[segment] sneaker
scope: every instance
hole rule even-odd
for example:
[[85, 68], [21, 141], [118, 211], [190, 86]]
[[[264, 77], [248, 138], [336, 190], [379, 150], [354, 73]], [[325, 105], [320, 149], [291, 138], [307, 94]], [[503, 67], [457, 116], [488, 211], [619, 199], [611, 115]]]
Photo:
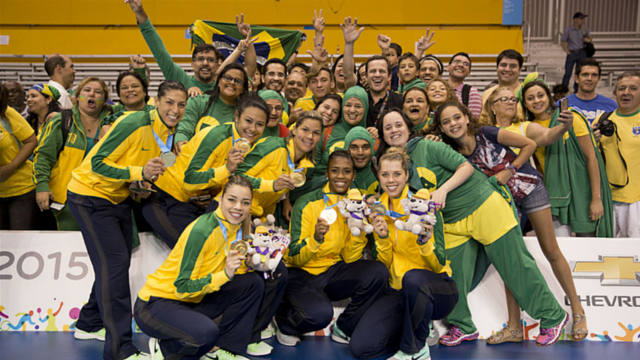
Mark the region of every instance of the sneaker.
[[400, 350], [393, 356], [387, 359], [388, 360], [429, 360], [431, 359], [429, 345], [425, 345], [418, 353], [414, 354], [407, 354]]
[[153, 360], [164, 360], [164, 357], [160, 348], [159, 341], [158, 339], [154, 338], [150, 338], [148, 343], [150, 355], [150, 359]]
[[223, 349], [219, 349], [217, 359], [220, 360], [249, 360], [249, 359], [243, 356], [235, 354], [232, 353]]
[[126, 360], [148, 360], [152, 359], [150, 354], [141, 352], [143, 351], [138, 350], [137, 352], [130, 356], [125, 359]]
[[105, 341], [106, 330], [103, 328], [95, 332], [87, 332], [82, 330], [78, 328], [77, 327], [74, 333], [74, 338], [80, 340], [94, 340]]
[[455, 346], [459, 345], [463, 341], [468, 341], [475, 340], [480, 336], [478, 331], [472, 334], [465, 334], [460, 330], [458, 326], [454, 325], [450, 325], [449, 332], [441, 337], [439, 342], [443, 345], [448, 346]]
[[272, 354], [274, 350], [273, 347], [263, 341], [260, 341], [260, 342], [249, 344], [247, 350], [247, 354], [253, 356], [264, 356]]
[[541, 328], [540, 333], [536, 339], [536, 343], [538, 346], [545, 347], [553, 345], [559, 338], [561, 336], [563, 329], [567, 323], [570, 315], [566, 313], [565, 317], [561, 323], [553, 327], [549, 328]]
[[266, 340], [272, 338], [274, 334], [274, 329], [273, 322], [269, 324], [268, 327], [261, 332], [261, 340]]
[[434, 326], [433, 321], [429, 321], [429, 335], [426, 341], [429, 347], [430, 346], [434, 346], [439, 343], [438, 342], [440, 337], [437, 328]]
[[211, 351], [206, 354], [202, 356], [201, 356], [199, 360], [214, 360], [218, 358], [218, 354], [219, 350], [214, 350], [216, 351]]
[[336, 342], [344, 344], [349, 344], [350, 338], [341, 330], [339, 328], [336, 322], [333, 326], [333, 328], [331, 332], [331, 339]]
[[291, 347], [299, 345], [301, 341], [299, 337], [294, 335], [289, 335], [283, 334], [280, 330], [277, 325], [277, 322], [274, 322], [274, 323], [276, 327], [276, 337], [278, 341], [281, 345], [287, 346], [291, 346]]

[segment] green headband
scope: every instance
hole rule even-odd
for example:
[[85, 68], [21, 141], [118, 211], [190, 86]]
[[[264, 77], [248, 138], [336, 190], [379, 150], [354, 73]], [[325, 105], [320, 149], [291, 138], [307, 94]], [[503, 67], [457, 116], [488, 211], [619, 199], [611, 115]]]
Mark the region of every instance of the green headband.
[[541, 81], [549, 88], [550, 88], [549, 84], [543, 79], [542, 78], [538, 78], [538, 72], [532, 72], [526, 76], [520, 88], [516, 91], [516, 95], [521, 103], [522, 103], [524, 107], [524, 100], [522, 92], [526, 84], [527, 84], [534, 81]]

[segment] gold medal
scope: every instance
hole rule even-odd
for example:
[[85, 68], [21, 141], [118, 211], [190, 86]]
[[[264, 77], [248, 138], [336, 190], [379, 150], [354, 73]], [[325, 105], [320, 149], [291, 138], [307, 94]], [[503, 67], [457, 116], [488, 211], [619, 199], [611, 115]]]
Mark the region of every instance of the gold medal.
[[386, 213], [386, 208], [383, 204], [379, 203], [377, 204], [375, 204], [371, 205], [370, 210], [371, 210], [371, 214], [377, 213], [379, 215], [384, 216]]
[[243, 154], [247, 154], [251, 149], [251, 145], [250, 141], [244, 138], [240, 138], [235, 141], [234, 146], [233, 146], [235, 150], [239, 151]]
[[320, 217], [321, 218], [325, 220], [330, 225], [331, 225], [336, 221], [338, 216], [336, 211], [335, 210], [331, 208], [332, 209], [325, 209], [321, 212]]
[[297, 172], [293, 172], [290, 176], [294, 182], [294, 186], [296, 187], [300, 187], [304, 185], [306, 181], [306, 176], [303, 172], [299, 171]]
[[160, 155], [160, 159], [163, 160], [164, 164], [165, 169], [174, 165], [176, 161], [176, 156], [174, 153], [170, 152], [165, 152]]
[[247, 254], [248, 247], [248, 243], [247, 242], [242, 240], [238, 240], [230, 245], [230, 250], [235, 251], [239, 251], [240, 255], [242, 255], [243, 256]]

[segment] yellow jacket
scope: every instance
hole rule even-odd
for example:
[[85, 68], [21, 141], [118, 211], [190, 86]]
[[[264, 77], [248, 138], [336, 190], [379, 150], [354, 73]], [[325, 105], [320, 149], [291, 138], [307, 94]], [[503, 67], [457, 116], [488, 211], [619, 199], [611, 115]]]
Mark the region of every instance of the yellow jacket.
[[159, 156], [162, 152], [154, 137], [153, 130], [165, 144], [169, 135], [173, 133], [173, 129], [168, 128], [161, 119], [155, 109], [149, 111], [127, 112], [116, 120], [107, 134], [90, 152], [79, 167], [72, 172], [72, 178], [69, 184], [69, 191], [81, 195], [98, 197], [106, 199], [118, 205], [129, 196], [129, 182], [143, 180], [143, 168], [151, 159]]
[[[381, 238], [374, 232], [376, 248], [373, 254], [375, 258], [385, 264], [389, 270], [391, 276], [390, 281], [390, 286], [398, 290], [402, 288], [402, 280], [405, 273], [413, 269], [423, 269], [438, 273], [446, 273], [451, 276], [450, 262], [444, 255], [444, 239], [435, 239], [441, 237], [443, 233], [435, 231], [436, 235], [431, 237], [424, 245], [417, 244], [418, 236], [409, 231], [396, 230], [395, 221], [399, 219], [403, 221], [408, 220], [408, 215], [396, 218], [386, 215], [385, 219], [389, 232], [387, 238]], [[394, 211], [402, 215], [405, 211], [400, 203], [401, 199], [408, 198], [409, 187], [405, 186], [402, 195], [391, 200], [385, 192], [379, 200], [387, 209], [391, 209], [390, 202], [392, 202]], [[438, 211], [437, 217], [439, 223], [435, 226], [442, 226], [443, 220], [441, 215]]]
[[[298, 199], [293, 207], [290, 225], [291, 241], [285, 259], [287, 266], [301, 268], [313, 275], [321, 274], [340, 260], [349, 263], [360, 259], [367, 242], [366, 234], [364, 232], [358, 237], [353, 236], [347, 224], [347, 220], [343, 217], [335, 204], [345, 197], [329, 191], [329, 183], [322, 188], [310, 193]], [[337, 220], [330, 226], [330, 230], [326, 233], [322, 242], [318, 242], [314, 237], [316, 224], [321, 212], [332, 205], [337, 214]]]

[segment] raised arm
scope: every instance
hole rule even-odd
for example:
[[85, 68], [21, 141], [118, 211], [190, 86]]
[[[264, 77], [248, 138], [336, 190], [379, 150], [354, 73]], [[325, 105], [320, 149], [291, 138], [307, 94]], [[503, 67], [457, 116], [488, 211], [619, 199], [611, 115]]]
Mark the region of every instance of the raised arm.
[[301, 33], [302, 35], [301, 39], [296, 49], [296, 50], [289, 58], [286, 65], [288, 70], [296, 61], [298, 52], [303, 43], [306, 39], [306, 33], [301, 31], [298, 29], [297, 31]]
[[428, 28], [425, 36], [422, 36], [418, 41], [418, 43], [416, 49], [415, 56], [419, 59], [423, 56], [424, 52], [430, 48], [436, 42], [431, 40], [436, 32], [430, 32], [430, 28]]
[[[251, 39], [252, 34], [250, 24], [244, 22], [244, 16], [245, 15], [241, 14], [240, 19], [236, 15], [236, 22], [238, 29], [240, 33], [244, 38], [245, 44], [242, 46], [246, 47], [243, 51], [245, 52], [244, 63], [245, 71], [247, 72], [248, 76], [252, 76], [255, 72], [257, 67], [257, 57], [255, 49], [253, 43], [256, 39]], [[220, 68], [223, 69], [222, 65]], [[237, 46], [240, 47], [240, 44]]]
[[377, 39], [377, 43], [381, 50], [382, 55], [386, 57], [389, 56], [390, 52], [391, 38], [385, 35], [379, 34]]
[[565, 111], [560, 114], [558, 119], [562, 124], [551, 128], [547, 128], [535, 123], [530, 123], [527, 128], [526, 135], [529, 138], [535, 141], [538, 147], [542, 147], [550, 145], [561, 139], [566, 132], [573, 126], [573, 114], [569, 111]]
[[346, 17], [344, 23], [345, 24], [339, 24], [343, 32], [345, 43], [343, 63], [343, 71], [345, 82], [345, 91], [349, 88], [357, 84], [357, 77], [354, 71], [355, 67], [354, 48], [355, 41], [359, 38], [360, 34], [364, 31], [364, 27], [357, 29], [357, 17], [352, 24], [351, 17]]

